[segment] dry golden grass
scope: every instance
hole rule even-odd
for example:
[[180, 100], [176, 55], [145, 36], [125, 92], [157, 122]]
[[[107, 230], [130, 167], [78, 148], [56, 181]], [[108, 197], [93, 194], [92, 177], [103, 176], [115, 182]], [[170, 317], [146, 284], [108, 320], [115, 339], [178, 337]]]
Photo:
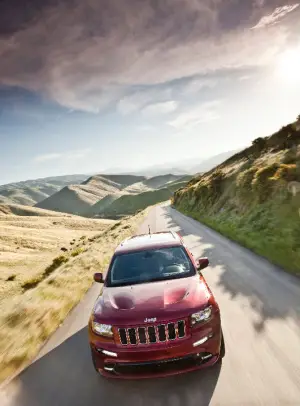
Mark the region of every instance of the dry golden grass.
[[10, 297], [23, 292], [22, 285], [27, 281], [39, 277], [55, 256], [73, 250], [78, 244], [82, 244], [81, 236], [91, 237], [110, 226], [114, 222], [107, 220], [96, 220], [86, 219], [76, 216], [64, 217], [51, 217], [2, 215], [0, 218], [0, 304], [6, 297]]
[[[111, 225], [103, 231], [95, 235], [95, 229], [90, 231], [83, 234], [82, 230], [65, 230], [68, 236], [67, 241], [71, 240], [70, 232], [77, 233], [78, 247], [72, 245], [72, 249], [53, 258], [53, 250], [51, 261], [50, 256], [46, 266], [40, 264], [40, 249], [32, 261], [39, 270], [27, 271], [26, 278], [30, 277], [33, 285], [26, 285], [24, 289], [25, 278], [23, 278], [23, 288], [19, 287], [16, 291], [8, 288], [6, 292], [10, 292], [8, 296], [0, 302], [0, 381], [4, 380], [31, 361], [37, 354], [40, 348], [45, 341], [57, 328], [69, 312], [80, 300], [93, 283], [93, 273], [104, 271], [109, 261], [114, 248], [123, 239], [133, 234], [146, 214], [147, 210], [132, 217], [125, 218], [120, 222]], [[54, 235], [52, 234], [45, 237], [46, 230], [23, 228], [30, 242], [34, 241], [35, 246], [39, 246], [49, 253], [45, 248], [51, 246]], [[2, 220], [1, 225], [5, 223], [6, 232], [2, 232], [2, 241], [4, 235], [9, 232], [17, 238], [16, 225], [11, 223], [15, 219], [11, 219], [6, 222]], [[95, 224], [95, 220], [82, 220], [89, 222], [90, 225]], [[12, 266], [7, 274], [16, 272]], [[5, 281], [6, 285], [17, 283], [13, 281]], [[47, 240], [37, 241], [39, 235]], [[16, 280], [21, 279], [21, 273], [17, 274]], [[31, 248], [21, 248], [28, 253]], [[62, 229], [58, 235], [64, 236]], [[22, 259], [25, 263], [26, 254]], [[57, 250], [62, 242], [56, 246]], [[9, 231], [11, 227], [15, 231]], [[54, 233], [53, 229], [48, 231]], [[35, 234], [36, 230], [40, 234]]]

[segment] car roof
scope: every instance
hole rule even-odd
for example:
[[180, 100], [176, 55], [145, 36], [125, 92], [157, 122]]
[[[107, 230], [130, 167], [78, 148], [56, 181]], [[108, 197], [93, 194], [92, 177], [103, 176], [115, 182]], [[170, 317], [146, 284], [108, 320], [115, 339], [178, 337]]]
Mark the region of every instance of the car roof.
[[174, 246], [182, 245], [182, 240], [178, 233], [170, 231], [165, 231], [163, 232], [159, 232], [148, 234], [135, 235], [126, 239], [116, 248], [115, 253], [116, 254], [141, 250], [154, 248], [158, 248]]

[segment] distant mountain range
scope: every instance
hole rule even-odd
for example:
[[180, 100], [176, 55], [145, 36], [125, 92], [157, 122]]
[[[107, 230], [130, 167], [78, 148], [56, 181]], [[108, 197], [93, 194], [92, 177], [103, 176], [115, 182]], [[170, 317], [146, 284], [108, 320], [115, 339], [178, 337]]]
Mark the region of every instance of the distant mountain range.
[[[124, 172], [120, 169], [115, 168], [116, 172], [111, 168], [109, 173], [94, 174], [90, 176], [86, 174], [80, 174], [54, 177], [18, 182], [0, 186], [0, 205], [24, 205], [64, 213], [75, 214], [88, 217], [106, 217], [113, 218], [134, 213], [152, 204], [167, 200], [172, 196], [174, 191], [185, 185], [195, 174], [205, 172], [218, 165], [236, 153], [238, 151], [228, 151], [201, 161], [193, 160], [181, 161], [179, 165], [166, 164], [150, 167], [134, 172]], [[16, 211], [15, 207], [10, 209]]]
[[0, 185], [0, 204], [19, 204], [32, 206], [52, 195], [64, 187], [70, 185], [80, 183], [87, 179], [89, 175], [83, 174], [78, 174], [74, 175], [70, 175], [44, 178], [24, 181], [2, 185]]
[[[50, 210], [90, 217], [116, 217], [131, 214], [152, 204], [169, 199], [178, 187], [176, 183], [181, 182], [186, 183], [192, 176], [182, 178], [182, 176], [170, 174], [148, 178], [143, 176], [131, 175], [101, 175], [92, 176], [80, 184], [74, 185], [69, 185], [42, 201], [36, 204], [35, 207]], [[149, 200], [136, 197], [140, 196], [144, 193], [150, 193]], [[125, 203], [120, 204], [119, 201], [123, 202], [126, 196]], [[160, 193], [152, 194], [158, 191], [159, 189]], [[164, 189], [165, 193], [160, 192]]]

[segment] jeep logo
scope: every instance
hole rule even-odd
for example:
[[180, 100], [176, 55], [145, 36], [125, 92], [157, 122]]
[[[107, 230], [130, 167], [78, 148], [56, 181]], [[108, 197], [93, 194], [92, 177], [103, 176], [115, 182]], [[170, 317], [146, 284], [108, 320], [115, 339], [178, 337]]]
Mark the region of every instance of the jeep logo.
[[153, 323], [157, 321], [157, 320], [156, 316], [155, 318], [145, 318], [144, 322], [147, 323]]

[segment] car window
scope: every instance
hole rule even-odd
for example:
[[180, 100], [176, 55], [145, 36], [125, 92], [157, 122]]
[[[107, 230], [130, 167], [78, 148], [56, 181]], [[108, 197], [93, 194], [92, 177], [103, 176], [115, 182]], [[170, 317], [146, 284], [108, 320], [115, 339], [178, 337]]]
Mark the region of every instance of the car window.
[[124, 254], [116, 255], [113, 260], [107, 277], [107, 286], [121, 286], [133, 284], [144, 283], [153, 281], [166, 280], [191, 276], [195, 274], [195, 269], [190, 259], [185, 250], [182, 246], [178, 246], [174, 247], [170, 247], [157, 249], [146, 250]]

